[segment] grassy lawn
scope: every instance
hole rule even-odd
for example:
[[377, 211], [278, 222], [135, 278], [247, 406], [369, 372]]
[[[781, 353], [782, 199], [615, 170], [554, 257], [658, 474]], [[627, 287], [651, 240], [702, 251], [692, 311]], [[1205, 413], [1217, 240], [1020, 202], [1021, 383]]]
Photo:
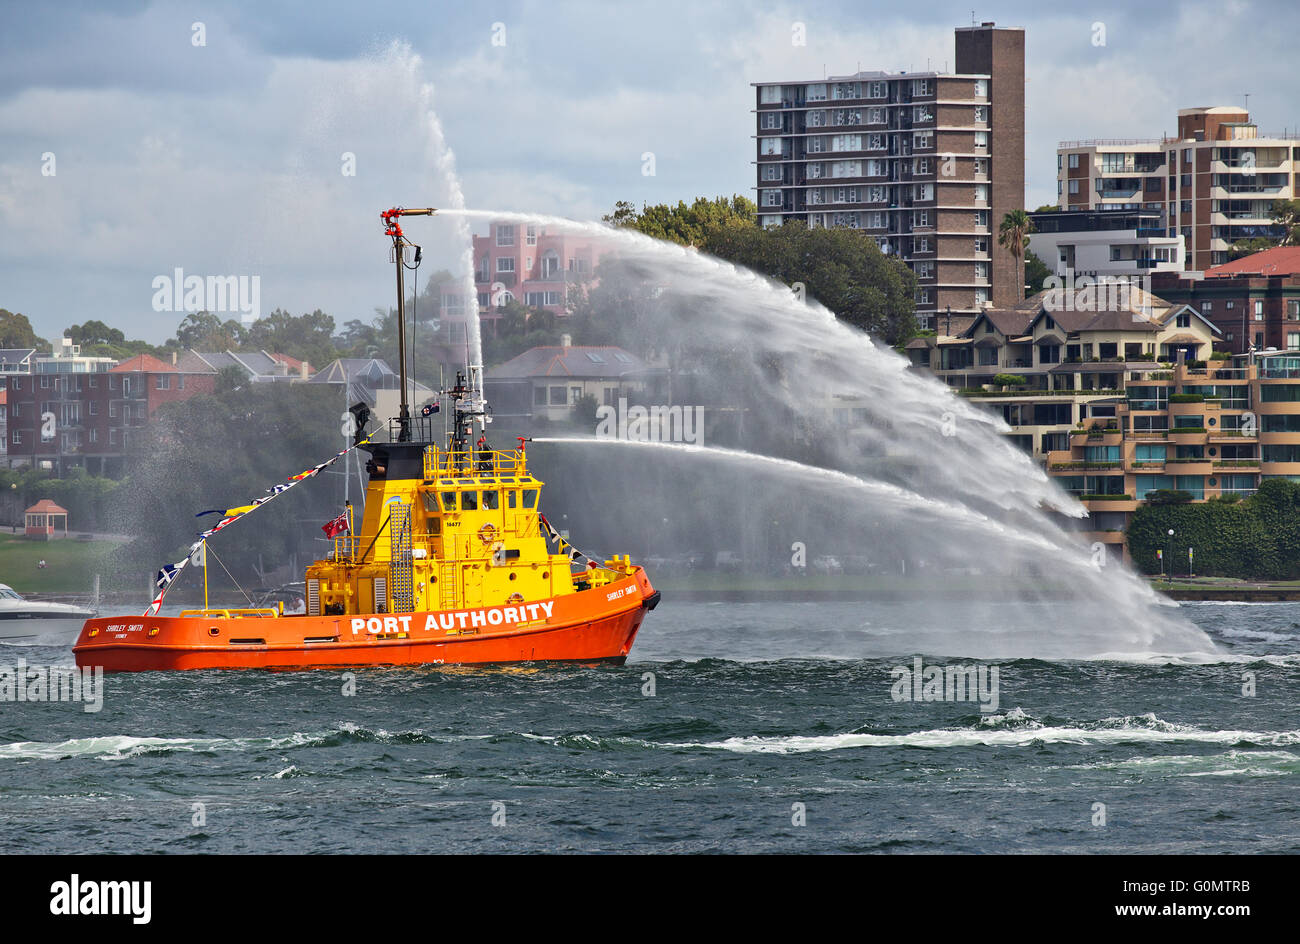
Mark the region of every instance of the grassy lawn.
[[1170, 589], [1191, 591], [1204, 590], [1226, 590], [1230, 591], [1251, 590], [1295, 590], [1300, 588], [1300, 581], [1284, 581], [1254, 580], [1224, 577], [1195, 577], [1190, 579], [1184, 576], [1174, 576], [1172, 583], [1158, 576], [1148, 577], [1153, 588], [1160, 590]]
[[[117, 544], [109, 541], [86, 541], [62, 538], [46, 542], [26, 539], [20, 535], [0, 533], [0, 583], [6, 583], [21, 593], [88, 593], [92, 590], [94, 573], [102, 572], [102, 557]], [[43, 558], [47, 563], [47, 569], [38, 569], [37, 564]]]

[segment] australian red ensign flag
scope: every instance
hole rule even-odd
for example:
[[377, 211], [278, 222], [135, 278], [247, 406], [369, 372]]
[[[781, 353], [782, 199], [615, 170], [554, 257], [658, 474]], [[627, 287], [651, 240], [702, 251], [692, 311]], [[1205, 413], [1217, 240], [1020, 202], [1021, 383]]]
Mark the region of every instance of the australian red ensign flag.
[[346, 513], [343, 513], [331, 521], [323, 525], [322, 528], [328, 538], [333, 538], [341, 534], [349, 531], [349, 527]]

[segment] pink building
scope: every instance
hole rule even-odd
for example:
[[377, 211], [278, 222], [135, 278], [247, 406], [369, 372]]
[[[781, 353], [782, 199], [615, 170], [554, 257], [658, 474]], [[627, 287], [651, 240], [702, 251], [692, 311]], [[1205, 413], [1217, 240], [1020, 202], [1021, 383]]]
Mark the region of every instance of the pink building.
[[[608, 248], [598, 239], [565, 233], [552, 233], [544, 226], [498, 221], [490, 224], [488, 235], [473, 237], [476, 292], [482, 321], [489, 332], [499, 316], [494, 309], [513, 300], [531, 307], [546, 309], [561, 316], [568, 315], [567, 301], [568, 287], [576, 282], [590, 279], [600, 257]], [[466, 307], [456, 285], [449, 283], [442, 290], [442, 318], [444, 322], [464, 320]]]

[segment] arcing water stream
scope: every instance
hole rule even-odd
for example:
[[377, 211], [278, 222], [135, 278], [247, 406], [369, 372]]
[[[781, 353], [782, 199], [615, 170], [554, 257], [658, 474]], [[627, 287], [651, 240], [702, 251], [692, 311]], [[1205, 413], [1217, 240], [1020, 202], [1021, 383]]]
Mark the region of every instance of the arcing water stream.
[[[740, 415], [740, 423], [705, 425], [705, 438], [727, 440], [728, 448], [682, 443], [636, 443], [656, 449], [607, 449], [625, 439], [538, 436], [535, 441], [565, 442], [582, 453], [582, 493], [600, 517], [585, 516], [585, 528], [613, 546], [626, 546], [628, 533], [645, 532], [664, 509], [667, 537], [673, 545], [743, 545], [747, 569], [789, 556], [795, 542], [815, 553], [866, 557], [868, 569], [909, 567], [912, 577], [941, 590], [959, 575], [978, 581], [985, 591], [1006, 587], [1007, 600], [992, 607], [936, 601], [932, 622], [949, 626], [946, 653], [979, 656], [1215, 658], [1213, 642], [1126, 568], [1080, 540], [1066, 522], [1086, 512], [1025, 455], [1003, 438], [1003, 422], [936, 381], [910, 371], [902, 358], [841, 321], [816, 301], [801, 302], [787, 287], [705, 254], [633, 232], [535, 214], [453, 209], [439, 212], [459, 219], [504, 220], [599, 238], [608, 248], [589, 299], [594, 316], [613, 325], [620, 342], [659, 366], [660, 388], [646, 391], [648, 403], [703, 404], [709, 416]], [[1028, 613], [1037, 631], [1003, 631]]]

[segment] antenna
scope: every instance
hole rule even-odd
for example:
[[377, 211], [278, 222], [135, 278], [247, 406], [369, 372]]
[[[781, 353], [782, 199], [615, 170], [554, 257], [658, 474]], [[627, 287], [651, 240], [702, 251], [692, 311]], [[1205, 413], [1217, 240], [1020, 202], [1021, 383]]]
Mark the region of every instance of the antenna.
[[1244, 110], [1249, 111], [1249, 101], [1250, 93], [1243, 93], [1245, 103]]

